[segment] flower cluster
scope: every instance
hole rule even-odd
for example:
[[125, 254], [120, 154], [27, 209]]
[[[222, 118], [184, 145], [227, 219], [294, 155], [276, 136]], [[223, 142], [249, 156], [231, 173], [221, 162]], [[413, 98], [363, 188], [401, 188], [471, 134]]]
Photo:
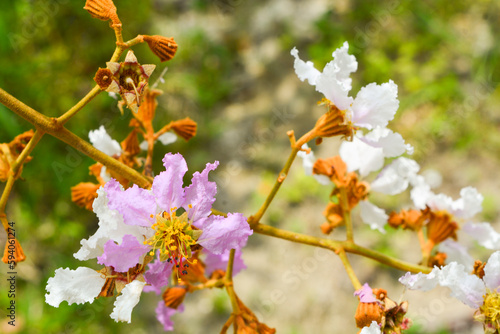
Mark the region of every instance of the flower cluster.
[[[211, 274], [226, 267], [229, 249], [238, 249], [235, 266], [237, 270], [244, 268], [239, 250], [246, 245], [248, 236], [252, 234], [245, 217], [237, 212], [226, 217], [211, 215], [211, 207], [215, 200], [216, 184], [208, 180], [208, 174], [217, 167], [218, 163], [208, 164], [204, 170], [193, 175], [191, 185], [183, 187], [183, 178], [187, 170], [187, 163], [181, 155], [168, 153], [163, 160], [165, 170], [155, 177], [151, 190], [141, 189], [135, 185], [125, 190], [114, 178], [97, 190], [98, 195], [93, 204], [93, 209], [99, 219], [99, 228], [90, 238], [81, 241], [82, 246], [74, 257], [82, 261], [97, 258], [98, 263], [106, 266], [100, 271], [82, 267], [74, 270], [59, 268], [48, 282], [46, 300], [48, 304], [57, 307], [64, 300], [73, 303], [92, 302], [97, 296], [114, 296], [114, 289], [119, 295], [114, 303], [115, 307], [111, 316], [114, 320], [130, 322], [132, 309], [138, 303], [142, 290], [158, 292], [169, 285], [172, 275], [177, 278], [176, 284], [182, 284], [196, 276], [197, 270]], [[169, 315], [175, 312], [167, 308], [166, 301], [161, 301], [157, 310], [158, 317], [166, 329], [170, 328]], [[202, 250], [205, 254], [207, 265], [200, 269], [198, 258]]]

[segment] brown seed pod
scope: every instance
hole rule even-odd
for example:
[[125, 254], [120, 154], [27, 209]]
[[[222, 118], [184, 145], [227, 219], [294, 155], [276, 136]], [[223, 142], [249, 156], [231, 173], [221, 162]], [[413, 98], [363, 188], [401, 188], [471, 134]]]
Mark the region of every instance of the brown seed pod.
[[155, 55], [159, 57], [162, 62], [170, 60], [174, 57], [177, 51], [178, 46], [173, 37], [172, 38], [168, 38], [158, 35], [148, 36], [150, 35], [143, 35], [144, 41], [146, 41], [149, 47]]
[[102, 90], [106, 90], [110, 85], [112, 81], [112, 73], [109, 69], [105, 68], [99, 68], [95, 75], [94, 80], [99, 86]]
[[117, 10], [112, 0], [87, 0], [85, 5], [86, 6], [82, 7], [90, 13], [92, 17], [97, 18], [101, 20], [106, 21], [110, 19], [114, 20], [117, 19]]

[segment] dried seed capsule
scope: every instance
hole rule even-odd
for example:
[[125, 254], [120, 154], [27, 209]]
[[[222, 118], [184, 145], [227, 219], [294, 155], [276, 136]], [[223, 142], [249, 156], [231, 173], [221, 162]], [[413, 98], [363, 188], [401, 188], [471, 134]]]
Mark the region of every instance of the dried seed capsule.
[[173, 37], [172, 38], [168, 38], [158, 35], [148, 36], [150, 35], [143, 35], [144, 41], [148, 42], [148, 45], [154, 54], [158, 56], [162, 62], [170, 60], [175, 56], [178, 46]]

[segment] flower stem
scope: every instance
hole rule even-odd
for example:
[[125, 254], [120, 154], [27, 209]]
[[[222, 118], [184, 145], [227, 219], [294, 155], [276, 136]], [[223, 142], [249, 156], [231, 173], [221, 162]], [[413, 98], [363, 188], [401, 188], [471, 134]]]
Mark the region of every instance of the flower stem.
[[233, 314], [238, 314], [240, 313], [240, 309], [239, 307], [237, 298], [234, 290], [232, 274], [233, 270], [233, 266], [235, 253], [235, 249], [231, 249], [228, 263], [225, 278], [224, 277], [225, 282], [226, 290], [231, 301], [232, 308], [233, 310]]
[[57, 118], [57, 122], [61, 125], [63, 125], [86, 105], [95, 97], [102, 91], [99, 86], [96, 85], [89, 93], [76, 104], [66, 112], [64, 114]]
[[347, 192], [345, 187], [341, 187], [340, 190], [340, 203], [342, 208], [343, 216], [344, 221], [346, 226], [346, 237], [348, 241], [353, 241], [353, 227], [351, 218], [351, 214], [348, 202]]
[[363, 256], [392, 267], [404, 271], [409, 271], [415, 273], [421, 272], [424, 273], [429, 273], [432, 269], [425, 266], [416, 265], [400, 260], [358, 245], [351, 241], [340, 241], [316, 237], [288, 231], [272, 227], [268, 225], [258, 223], [252, 226], [254, 232], [287, 240], [298, 243], [324, 248], [337, 252], [341, 249], [348, 253], [351, 253]]
[[21, 169], [23, 163], [38, 143], [44, 134], [44, 132], [38, 129], [37, 129], [31, 139], [12, 165], [8, 179], [6, 184], [3, 190], [2, 195], [0, 199], [0, 214], [5, 214], [5, 209], [7, 201], [14, 184], [15, 180], [19, 177], [18, 173]]
[[347, 274], [355, 290], [359, 290], [362, 286], [357, 277], [352, 267], [344, 250], [345, 249], [340, 249], [338, 252], [338, 256], [339, 256], [343, 264]]
[[281, 171], [271, 191], [268, 195], [265, 201], [257, 213], [249, 218], [249, 222], [250, 226], [255, 225], [253, 224], [258, 224], [261, 218], [273, 200], [281, 185], [287, 176], [290, 168], [299, 150], [300, 149], [296, 147], [292, 147], [292, 150], [285, 165]]

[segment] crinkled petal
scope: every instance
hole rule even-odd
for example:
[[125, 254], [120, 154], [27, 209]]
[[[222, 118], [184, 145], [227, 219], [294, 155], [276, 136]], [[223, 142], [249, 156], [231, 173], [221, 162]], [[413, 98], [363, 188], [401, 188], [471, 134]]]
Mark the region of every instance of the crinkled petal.
[[145, 285], [144, 290], [146, 292], [155, 292], [156, 294], [160, 294], [163, 287], [166, 287], [169, 283], [169, 279], [171, 275], [173, 266], [173, 262], [164, 261], [160, 261], [158, 252], [156, 260], [152, 263], [148, 263], [148, 268], [144, 274], [144, 277], [147, 283], [151, 285]]
[[482, 204], [484, 197], [478, 192], [476, 188], [470, 187], [466, 187], [461, 189], [460, 193], [461, 197], [453, 204], [453, 214], [458, 217], [466, 219], [470, 218], [482, 211]]
[[486, 292], [484, 283], [480, 278], [475, 275], [470, 274], [466, 271], [464, 266], [455, 262], [452, 262], [441, 269], [441, 273], [439, 276], [439, 285], [447, 287], [451, 289], [451, 295], [470, 307], [476, 309], [483, 303], [483, 296]]
[[214, 164], [207, 163], [205, 168], [201, 173], [197, 172], [193, 174], [191, 185], [185, 189], [185, 198], [183, 207], [188, 213], [188, 217], [193, 221], [195, 221], [208, 216], [211, 212], [212, 204], [214, 203], [217, 190], [216, 183], [208, 180], [208, 176], [209, 172], [215, 170], [220, 163], [216, 160]]
[[150, 227], [154, 222], [154, 216], [156, 213], [156, 205], [154, 195], [148, 190], [140, 188], [135, 184], [130, 188], [123, 190], [120, 184], [115, 180], [113, 179], [104, 186], [108, 199], [108, 207], [113, 210], [117, 210], [123, 217], [125, 224]]
[[100, 256], [104, 250], [104, 245], [108, 240], [112, 240], [121, 243], [124, 235], [129, 234], [134, 236], [139, 240], [144, 237], [148, 238], [154, 233], [153, 229], [140, 226], [133, 226], [124, 224], [123, 217], [117, 210], [111, 210], [108, 206], [108, 200], [107, 195], [103, 187], [102, 187], [97, 190], [98, 197], [93, 201], [93, 210], [96, 214], [99, 220], [99, 229], [88, 239], [84, 239], [80, 242], [82, 246], [78, 252], [74, 254], [74, 257], [82, 261]]
[[308, 80], [309, 84], [314, 85], [316, 84], [316, 80], [318, 76], [319, 76], [321, 72], [315, 68], [313, 63], [310, 61], [305, 62], [299, 58], [298, 54], [298, 50], [294, 47], [291, 51], [291, 55], [295, 58], [294, 64], [294, 68], [296, 73], [298, 77], [301, 81]]
[[188, 168], [185, 160], [182, 155], [178, 153], [176, 154], [167, 153], [162, 161], [166, 170], [162, 172], [154, 178], [152, 189], [158, 205], [161, 209], [170, 213], [170, 210], [174, 208], [178, 208], [182, 206], [184, 202], [183, 178]]
[[365, 303], [369, 303], [376, 302], [377, 300], [374, 295], [372, 289], [367, 282], [359, 289], [354, 292], [354, 296], [359, 296], [360, 302]]
[[343, 43], [343, 46], [337, 49], [332, 53], [333, 61], [339, 70], [337, 74], [337, 79], [343, 83], [349, 90], [351, 89], [352, 79], [350, 78], [350, 74], [356, 71], [358, 66], [355, 56], [348, 54], [348, 50], [349, 46], [347, 41]]
[[221, 254], [226, 251], [232, 249], [240, 249], [246, 245], [248, 238], [253, 232], [250, 228], [245, 217], [240, 213], [228, 213], [228, 217], [216, 216], [212, 216], [208, 217], [203, 226], [203, 232], [197, 242], [213, 254]]
[[490, 223], [485, 222], [481, 223], [473, 223], [467, 222], [463, 227], [463, 231], [465, 232], [477, 241], [482, 246], [489, 249], [494, 250], [500, 250], [500, 234], [494, 230]]
[[401, 155], [405, 153], [412, 154], [413, 152], [413, 148], [410, 144], [405, 144], [403, 137], [398, 133], [396, 133], [389, 129], [380, 127], [377, 127], [364, 136], [359, 138], [363, 141], [370, 146], [382, 148], [384, 153], [384, 157], [396, 157]]
[[464, 265], [466, 272], [472, 272], [474, 260], [469, 254], [466, 247], [459, 243], [449, 238], [439, 244], [438, 248], [439, 252], [447, 253], [446, 263], [456, 262], [460, 264]]
[[127, 272], [129, 268], [133, 267], [140, 262], [140, 260], [143, 256], [150, 248], [150, 247], [137, 240], [137, 238], [131, 235], [125, 235], [122, 240], [121, 244], [117, 245], [114, 241], [110, 240], [104, 245], [104, 252], [101, 256], [97, 258], [99, 264], [107, 266], [112, 266], [117, 272]]
[[99, 129], [95, 130], [89, 132], [89, 139], [93, 146], [97, 149], [110, 156], [121, 155], [122, 152], [120, 144], [115, 140], [112, 139], [106, 131], [102, 124]]
[[[324, 185], [328, 185], [332, 183], [331, 182], [329, 178], [325, 175], [312, 174], [313, 166], [316, 160], [313, 151], [311, 150], [309, 154], [304, 151], [299, 151], [296, 155], [303, 159], [303, 166], [305, 174], [310, 176], [311, 174], [320, 184]], [[302, 149], [307, 149], [309, 148], [307, 144], [307, 143], [302, 145]]]
[[124, 322], [131, 323], [131, 316], [133, 308], [138, 304], [143, 289], [146, 284], [147, 283], [135, 280], [125, 286], [121, 293], [116, 299], [114, 303], [114, 307], [113, 311], [110, 316], [113, 319], [117, 322], [121, 321]]
[[384, 210], [380, 208], [366, 200], [358, 202], [361, 210], [360, 215], [364, 223], [370, 225], [370, 228], [378, 230], [380, 232], [385, 234], [384, 226], [387, 224], [389, 217]]
[[431, 189], [431, 187], [427, 184], [422, 176], [418, 175], [415, 179], [410, 181], [413, 187], [410, 193], [411, 198], [414, 204], [417, 209], [425, 209], [426, 206], [429, 200], [434, 194]]
[[428, 274], [419, 273], [412, 275], [409, 271], [403, 276], [399, 278], [399, 282], [406, 286], [409, 290], [416, 290], [427, 291], [432, 289], [436, 287], [439, 282], [440, 269], [436, 267]]
[[407, 189], [410, 181], [416, 174], [419, 170], [419, 165], [414, 160], [402, 157], [401, 157], [394, 160], [382, 170], [375, 180], [370, 185], [372, 191], [379, 192], [390, 195], [395, 195], [400, 193]]
[[500, 288], [500, 251], [495, 251], [489, 258], [484, 268], [485, 276], [484, 274], [483, 280], [487, 288], [494, 290]]
[[[220, 269], [225, 271], [227, 269], [227, 265], [229, 260], [230, 250], [228, 250], [220, 254], [214, 254], [207, 251], [206, 257], [204, 261], [205, 265], [205, 273], [208, 277], [216, 270]], [[233, 265], [233, 275], [237, 275], [240, 271], [247, 268], [242, 258], [242, 252], [240, 248], [235, 251], [235, 255]]]
[[170, 132], [166, 132], [158, 137], [158, 139], [163, 145], [167, 145], [173, 143], [177, 140], [177, 137], [174, 133]]
[[361, 88], [352, 104], [352, 121], [355, 125], [369, 129], [371, 129], [377, 126], [386, 127], [389, 121], [393, 119], [396, 112], [399, 106], [399, 102], [397, 98], [397, 86], [391, 79], [389, 82], [379, 85], [372, 83], [362, 88]]
[[342, 142], [339, 152], [342, 159], [346, 164], [349, 172], [359, 170], [360, 175], [363, 177], [369, 174], [370, 172], [378, 170], [383, 167], [384, 159], [383, 149], [373, 147], [363, 142], [355, 136], [352, 142], [348, 142], [346, 141]]
[[327, 63], [322, 73], [317, 77], [316, 82], [316, 90], [322, 93], [326, 98], [332, 102], [341, 110], [346, 110], [350, 107], [353, 102], [353, 98], [348, 95], [351, 86], [340, 80], [339, 80], [338, 76], [340, 70], [336, 64], [335, 65], [333, 62]]
[[372, 321], [370, 326], [362, 328], [362, 329], [359, 334], [382, 334], [380, 327], [376, 321]]
[[164, 301], [159, 301], [159, 302], [156, 309], [155, 309], [157, 320], [163, 325], [163, 329], [166, 331], [171, 331], [174, 329], [173, 325], [174, 325], [173, 321], [170, 319], [175, 313], [179, 312], [179, 313], [184, 311], [184, 305], [181, 304], [177, 309], [170, 308], [166, 306]]
[[65, 300], [70, 305], [74, 303], [78, 304], [82, 304], [86, 302], [92, 302], [99, 294], [106, 280], [103, 275], [90, 268], [83, 267], [79, 267], [75, 270], [66, 269], [60, 268], [56, 269], [54, 277], [49, 278], [47, 284], [46, 289], [48, 293], [45, 296], [47, 304], [55, 307], [59, 307], [60, 303]]

